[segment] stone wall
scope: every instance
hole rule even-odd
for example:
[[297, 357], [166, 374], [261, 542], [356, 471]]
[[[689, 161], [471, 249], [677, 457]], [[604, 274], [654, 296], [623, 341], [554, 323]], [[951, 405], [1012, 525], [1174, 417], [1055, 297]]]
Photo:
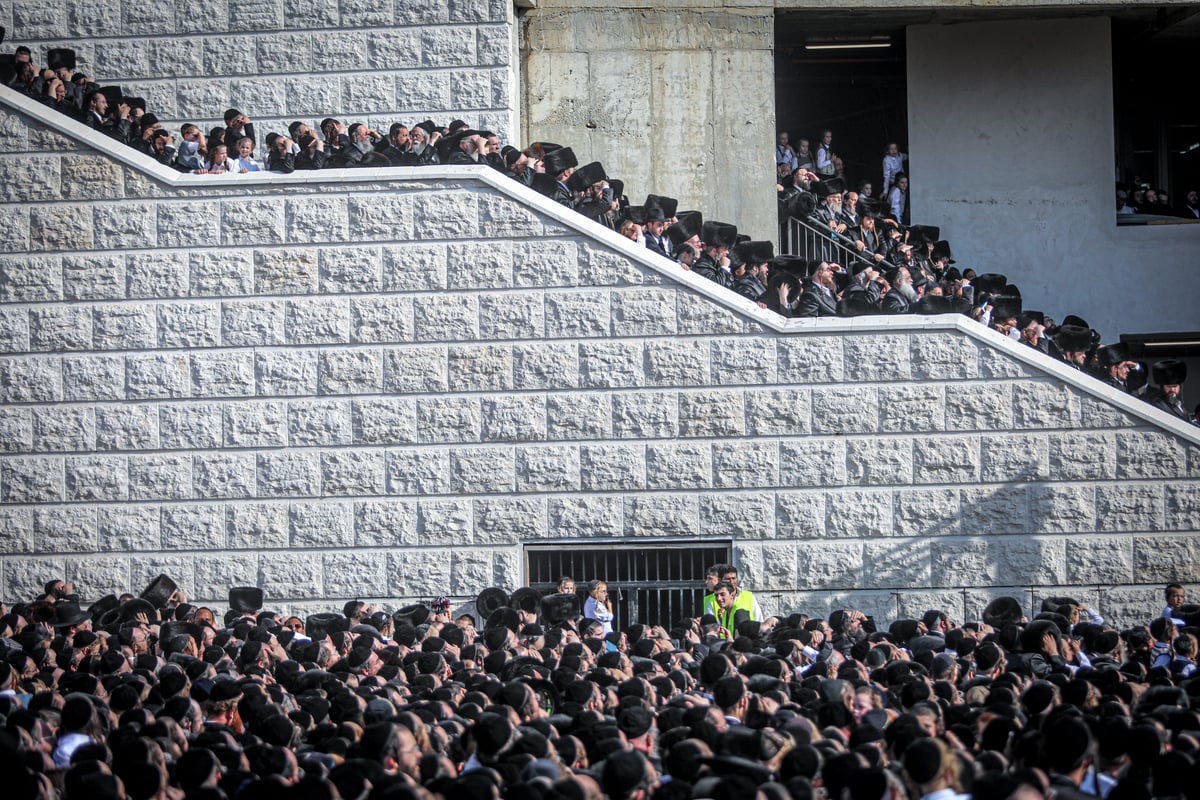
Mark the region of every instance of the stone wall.
[[773, 153], [775, 135], [774, 10], [772, 2], [715, 3], [710, 0], [687, 0], [662, 4], [627, 0], [596, 5], [572, 0], [542, 0], [522, 18], [520, 37], [523, 81], [521, 107], [528, 137], [571, 144], [582, 161], [601, 160], [609, 174], [624, 180], [632, 202], [637, 203], [649, 192], [679, 198], [682, 208], [700, 208], [708, 218], [729, 221], [754, 238], [775, 240], [779, 236]]
[[415, 123], [429, 116], [444, 124], [457, 117], [499, 133], [504, 138], [519, 138], [516, 116], [515, 41], [511, 0], [439, 0], [429, 3], [368, 0], [215, 0], [189, 7], [122, 0], [67, 0], [45, 4], [10, 3], [0, 10], [0, 23], [8, 27], [7, 43], [29, 45], [41, 64], [47, 47], [65, 46], [76, 49], [81, 70], [104, 83], [119, 83], [128, 95], [146, 97], [149, 108], [173, 131], [180, 123], [223, 124], [224, 109], [235, 106], [255, 119], [261, 135], [283, 129], [295, 118], [314, 124], [326, 116], [365, 123], [385, 134], [392, 122]]
[[53, 575], [77, 580], [86, 599], [139, 584], [166, 570], [196, 599], [221, 603], [230, 584], [261, 584], [273, 605], [303, 610], [359, 596], [394, 603], [448, 592], [464, 600], [492, 582], [509, 587], [522, 583], [522, 545], [535, 542], [730, 540], [745, 579], [770, 610], [821, 613], [851, 603], [887, 619], [939, 605], [967, 615], [1001, 592], [1030, 599], [1069, 590], [1121, 622], [1150, 615], [1165, 581], [1200, 582], [1200, 438], [1197, 431], [960, 317], [783, 321], [482, 167], [333, 171], [311, 175], [179, 176], [1, 89], [0, 179], [5, 219], [0, 246], [0, 590], [7, 601], [29, 595]]

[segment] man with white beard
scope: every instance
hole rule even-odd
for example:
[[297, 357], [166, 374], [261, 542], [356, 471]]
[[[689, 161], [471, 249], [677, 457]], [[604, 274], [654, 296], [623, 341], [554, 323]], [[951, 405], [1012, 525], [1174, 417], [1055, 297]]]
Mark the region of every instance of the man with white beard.
[[813, 190], [822, 200], [809, 216], [810, 223], [819, 228], [829, 230], [831, 234], [838, 234], [845, 233], [848, 227], [842, 216], [842, 191], [844, 187], [843, 182], [839, 179], [832, 179], [816, 183]]
[[426, 120], [412, 127], [410, 131], [411, 145], [409, 152], [415, 157], [417, 165], [434, 165], [440, 162], [435, 145], [441, 134], [432, 120]]
[[881, 311], [886, 314], [899, 314], [908, 313], [912, 305], [916, 303], [919, 298], [912, 282], [911, 276], [907, 268], [899, 267], [888, 274], [890, 289], [884, 296], [881, 303]]

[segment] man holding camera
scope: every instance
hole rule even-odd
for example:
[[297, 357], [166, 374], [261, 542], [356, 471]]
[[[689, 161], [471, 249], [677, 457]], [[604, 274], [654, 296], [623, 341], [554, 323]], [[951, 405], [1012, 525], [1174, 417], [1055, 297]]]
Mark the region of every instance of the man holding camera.
[[224, 114], [226, 129], [224, 139], [228, 152], [232, 153], [237, 151], [238, 142], [243, 138], [251, 138], [257, 145], [257, 141], [254, 131], [254, 127], [249, 117], [238, 110], [230, 108]]

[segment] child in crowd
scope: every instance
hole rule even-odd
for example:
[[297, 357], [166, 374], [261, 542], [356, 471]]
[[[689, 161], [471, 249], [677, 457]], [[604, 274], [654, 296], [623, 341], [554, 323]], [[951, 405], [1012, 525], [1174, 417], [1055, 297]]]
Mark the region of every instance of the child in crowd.
[[611, 601], [608, 595], [608, 588], [606, 582], [602, 580], [595, 580], [589, 587], [589, 596], [584, 606], [583, 616], [589, 619], [593, 619], [601, 623], [605, 635], [612, 633], [614, 614]]
[[227, 147], [223, 144], [218, 144], [210, 148], [209, 160], [206, 165], [206, 172], [209, 174], [218, 174], [235, 173], [238, 171], [236, 167], [236, 162], [228, 157]]
[[266, 167], [254, 155], [254, 140], [248, 137], [242, 137], [237, 144], [238, 156], [232, 160], [234, 165], [233, 171], [241, 173], [264, 171]]
[[898, 144], [894, 142], [887, 144], [883, 161], [883, 196], [886, 196], [899, 174], [905, 172], [905, 163], [908, 156], [898, 150]]
[[206, 143], [205, 138], [198, 126], [189, 123], [181, 127], [181, 141], [177, 151], [176, 162], [181, 170], [195, 172], [204, 169], [204, 157], [206, 153]]
[[624, 236], [634, 242], [638, 241], [641, 235], [641, 230], [639, 226], [631, 220], [627, 220], [622, 225], [619, 231], [622, 236]]
[[1197, 672], [1197, 666], [1195, 661], [1197, 652], [1197, 639], [1191, 634], [1184, 633], [1177, 638], [1173, 645], [1174, 657], [1168, 666], [1172, 676], [1182, 679], [1191, 677]]
[[1162, 612], [1161, 616], [1169, 618], [1178, 626], [1182, 626], [1186, 624], [1183, 620], [1178, 617], [1178, 610], [1186, 603], [1186, 595], [1184, 587], [1180, 584], [1176, 583], [1172, 583], [1167, 585], [1164, 591], [1164, 597], [1166, 605]]

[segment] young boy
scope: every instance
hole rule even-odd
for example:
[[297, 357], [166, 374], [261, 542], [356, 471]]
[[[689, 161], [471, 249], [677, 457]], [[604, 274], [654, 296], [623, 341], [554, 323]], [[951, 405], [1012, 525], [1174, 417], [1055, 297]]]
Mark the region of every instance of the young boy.
[[201, 170], [205, 168], [204, 157], [206, 153], [206, 144], [204, 135], [196, 125], [188, 123], [181, 127], [181, 142], [176, 153], [176, 162], [180, 169], [189, 172]]
[[1164, 597], [1166, 604], [1161, 616], [1170, 618], [1176, 626], [1184, 626], [1186, 623], [1176, 615], [1178, 611], [1185, 603], [1185, 589], [1181, 584], [1175, 583], [1171, 583], [1164, 589]]
[[1197, 668], [1195, 661], [1197, 653], [1197, 639], [1190, 634], [1181, 634], [1175, 641], [1173, 645], [1174, 657], [1168, 666], [1172, 676], [1179, 678], [1189, 678], [1196, 674]]
[[897, 176], [905, 171], [905, 162], [909, 156], [899, 151], [897, 143], [889, 142], [886, 147], [883, 159], [883, 196], [886, 196], [896, 180]]

